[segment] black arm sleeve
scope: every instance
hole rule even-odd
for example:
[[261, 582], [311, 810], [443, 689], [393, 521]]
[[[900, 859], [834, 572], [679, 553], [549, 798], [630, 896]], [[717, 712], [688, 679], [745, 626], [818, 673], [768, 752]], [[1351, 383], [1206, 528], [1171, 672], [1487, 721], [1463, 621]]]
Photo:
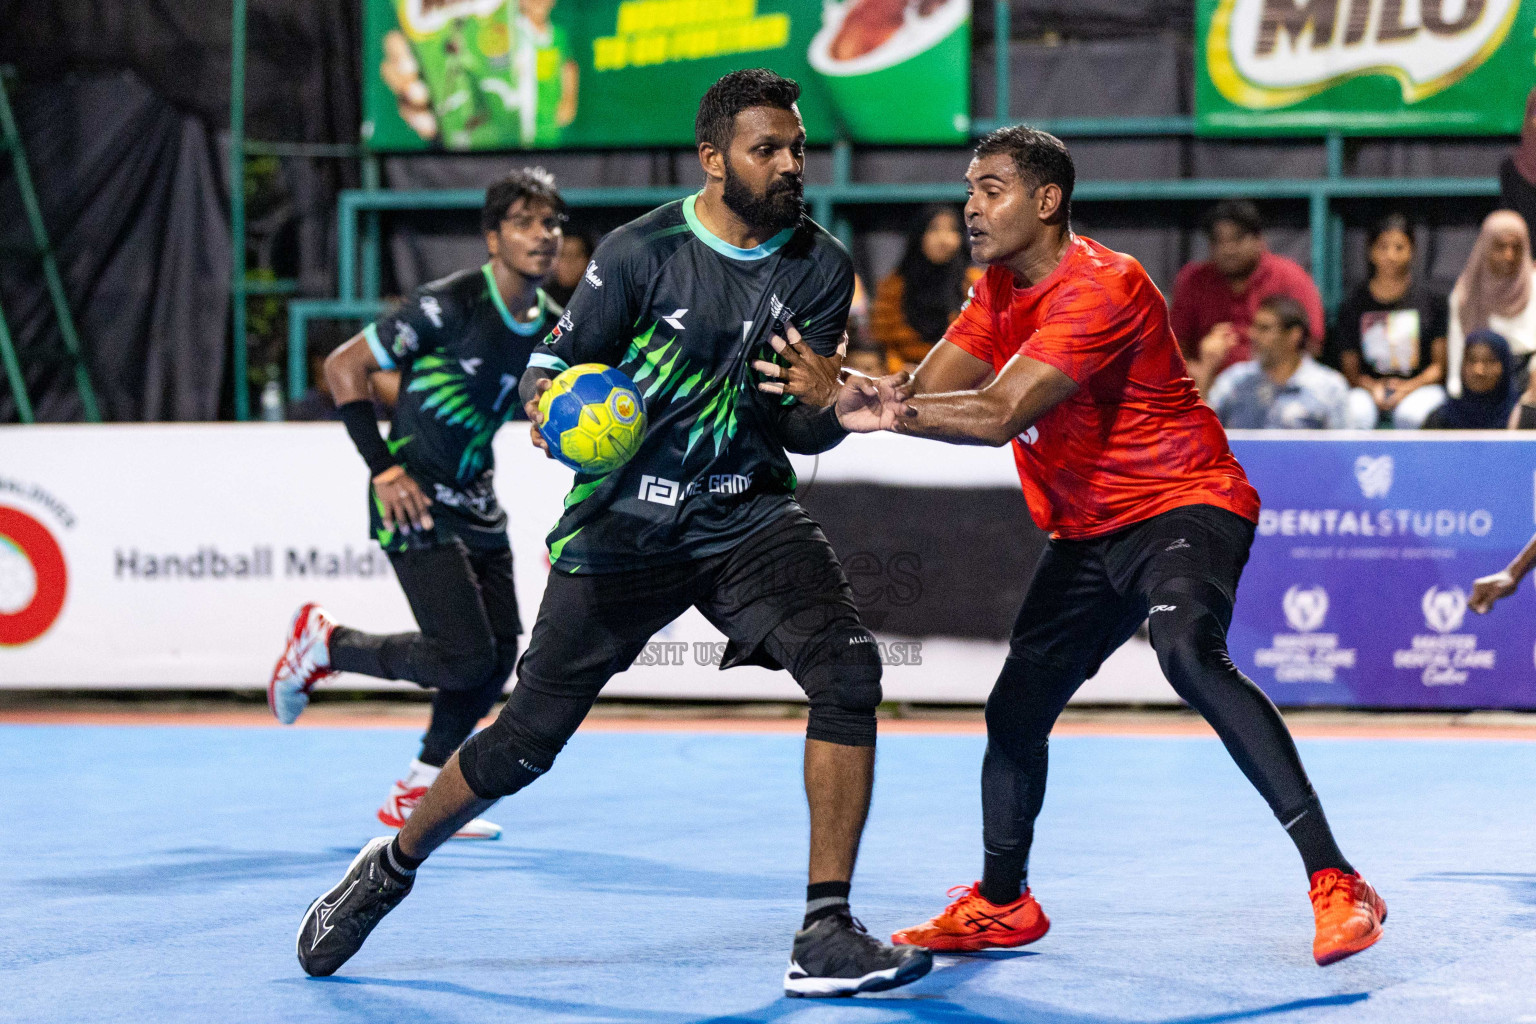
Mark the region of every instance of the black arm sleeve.
[[558, 376], [558, 371], [547, 367], [536, 367], [530, 366], [520, 378], [519, 387], [520, 402], [524, 405], [537, 400], [539, 396], [538, 382], [542, 380], [551, 380]]
[[837, 418], [835, 407], [815, 408], [799, 402], [788, 405], [775, 405], [768, 414], [770, 428], [777, 441], [789, 452], [805, 455], [819, 454], [834, 447], [846, 437], [848, 432], [843, 428]]
[[338, 412], [350, 436], [373, 476], [377, 476], [397, 463], [379, 432], [372, 402], [367, 400], [358, 400], [340, 405]]

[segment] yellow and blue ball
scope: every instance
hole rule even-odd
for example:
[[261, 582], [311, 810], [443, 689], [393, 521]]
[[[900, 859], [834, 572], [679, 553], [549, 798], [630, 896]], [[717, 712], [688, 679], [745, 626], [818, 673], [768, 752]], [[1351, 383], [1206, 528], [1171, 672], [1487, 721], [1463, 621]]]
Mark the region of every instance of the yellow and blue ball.
[[559, 374], [542, 396], [538, 406], [543, 419], [539, 429], [555, 458], [578, 472], [591, 475], [604, 475], [623, 465], [638, 450], [646, 430], [646, 415], [643, 397], [629, 377], [617, 369], [594, 363], [574, 365]]

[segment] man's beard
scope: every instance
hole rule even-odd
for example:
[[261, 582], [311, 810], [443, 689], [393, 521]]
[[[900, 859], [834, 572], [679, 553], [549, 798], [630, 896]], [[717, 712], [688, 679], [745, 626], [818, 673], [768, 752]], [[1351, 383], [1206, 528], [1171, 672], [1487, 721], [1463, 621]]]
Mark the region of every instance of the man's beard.
[[744, 222], [755, 229], [771, 234], [796, 226], [804, 213], [803, 180], [798, 177], [793, 178], [779, 177], [769, 187], [767, 194], [760, 196], [753, 192], [744, 180], [734, 174], [728, 159], [725, 164], [725, 177], [722, 197], [726, 206]]

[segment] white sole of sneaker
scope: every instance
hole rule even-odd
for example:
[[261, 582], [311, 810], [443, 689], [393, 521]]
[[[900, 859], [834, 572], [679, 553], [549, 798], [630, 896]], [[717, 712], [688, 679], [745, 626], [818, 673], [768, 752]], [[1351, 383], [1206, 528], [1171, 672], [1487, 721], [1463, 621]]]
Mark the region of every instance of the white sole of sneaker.
[[315, 899], [306, 910], [295, 938], [295, 956], [301, 955], [301, 943], [306, 928], [310, 922], [311, 915], [317, 906], [341, 890], [358, 864], [382, 844], [386, 845], [391, 842], [390, 837], [377, 837], [366, 844], [349, 864], [341, 879], [337, 884]]
[[785, 995], [791, 997], [826, 998], [846, 997], [865, 992], [882, 991], [903, 986], [924, 976], [932, 969], [932, 958], [921, 958], [901, 966], [870, 973], [858, 978], [838, 978], [814, 977], [799, 973], [794, 965], [786, 972], [784, 983]]

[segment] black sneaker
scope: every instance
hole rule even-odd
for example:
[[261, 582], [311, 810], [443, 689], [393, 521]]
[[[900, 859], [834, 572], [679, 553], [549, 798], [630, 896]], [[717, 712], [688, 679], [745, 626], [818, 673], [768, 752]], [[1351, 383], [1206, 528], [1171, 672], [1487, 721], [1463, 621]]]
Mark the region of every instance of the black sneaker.
[[793, 997], [837, 997], [901, 987], [926, 975], [932, 967], [932, 952], [920, 947], [887, 945], [872, 937], [858, 920], [845, 913], [824, 916], [796, 933], [791, 960], [784, 981], [786, 995]]
[[382, 862], [391, 841], [390, 837], [380, 837], [369, 842], [351, 863], [342, 880], [311, 904], [303, 917], [296, 941], [296, 951], [301, 967], [309, 976], [330, 976], [356, 953], [378, 922], [410, 892], [415, 878], [400, 883], [385, 871]]

